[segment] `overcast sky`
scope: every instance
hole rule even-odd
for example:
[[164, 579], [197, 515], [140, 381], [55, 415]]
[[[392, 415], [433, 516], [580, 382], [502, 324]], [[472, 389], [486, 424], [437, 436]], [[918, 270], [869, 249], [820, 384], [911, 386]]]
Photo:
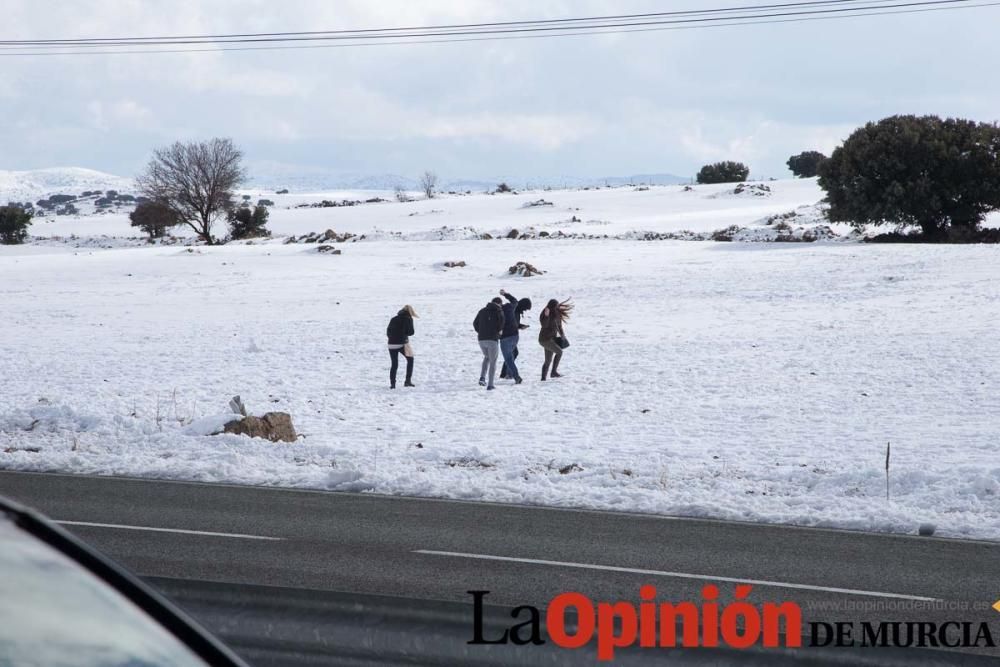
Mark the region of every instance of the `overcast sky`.
[[[179, 139], [231, 136], [260, 169], [265, 163], [367, 174], [393, 173], [412, 176], [429, 167], [447, 178], [595, 176], [659, 172], [691, 175], [705, 162], [731, 158], [748, 162], [755, 176], [788, 176], [784, 162], [790, 154], [811, 148], [829, 152], [859, 124], [897, 113], [932, 113], [992, 121], [1000, 119], [1000, 53], [995, 46], [1000, 7], [793, 24], [471, 43], [251, 52], [0, 58], [0, 170], [78, 165], [130, 176], [144, 165], [152, 148]], [[568, 17], [756, 4], [728, 0], [639, 2], [558, 1], [268, 0], [5, 0], [0, 36], [5, 39], [317, 30]]]

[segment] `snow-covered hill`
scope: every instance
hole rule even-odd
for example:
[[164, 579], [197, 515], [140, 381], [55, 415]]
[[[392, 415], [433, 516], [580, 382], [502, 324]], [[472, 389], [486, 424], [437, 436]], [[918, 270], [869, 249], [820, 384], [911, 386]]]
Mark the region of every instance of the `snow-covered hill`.
[[[346, 173], [320, 168], [310, 168], [266, 162], [255, 162], [250, 165], [247, 189], [271, 193], [279, 189], [288, 189], [295, 193], [333, 191], [393, 191], [396, 187], [415, 192], [421, 190], [418, 178], [389, 173], [383, 174]], [[133, 193], [135, 189], [134, 179], [80, 167], [56, 167], [23, 171], [0, 171], [0, 203], [34, 201], [56, 194], [79, 194], [84, 191], [109, 190]], [[586, 178], [569, 176], [534, 178], [512, 175], [489, 178], [461, 178], [441, 179], [438, 185], [439, 191], [474, 192], [479, 193], [494, 189], [502, 181], [517, 189], [571, 188], [621, 186], [632, 184], [669, 185], [689, 182], [689, 178], [660, 173]]]
[[[414, 240], [478, 238], [483, 235], [506, 237], [513, 230], [532, 236], [570, 235], [575, 237], [652, 238], [688, 232], [705, 235], [735, 227], [774, 231], [771, 216], [789, 216], [782, 219], [796, 230], [824, 224], [816, 206], [823, 195], [814, 179], [778, 181], [745, 186], [725, 185], [626, 187], [588, 189], [528, 190], [512, 194], [443, 195], [429, 200], [415, 194], [414, 201], [397, 202], [391, 190], [338, 190], [276, 195], [269, 189], [242, 189], [250, 204], [264, 198], [272, 202], [268, 226], [276, 238], [333, 230], [363, 235], [369, 240], [378, 238]], [[127, 220], [128, 209], [109, 210], [95, 216], [81, 204], [82, 216], [55, 216], [37, 217], [29, 232], [34, 237], [134, 237], [136, 233]], [[338, 203], [363, 202], [354, 206], [321, 207], [322, 202]], [[181, 236], [191, 233], [183, 227], [174, 231]], [[216, 233], [223, 237], [226, 230], [220, 226]], [[844, 225], [839, 227], [840, 234], [848, 231]]]
[[[41, 169], [20, 171], [0, 170], [0, 203], [33, 201], [55, 194], [79, 194], [84, 191], [105, 190], [109, 189], [128, 192], [135, 191], [135, 179], [81, 167], [54, 167]], [[335, 190], [353, 190], [391, 191], [398, 186], [406, 190], [417, 191], [420, 187], [417, 179], [394, 174], [364, 174], [342, 173], [319, 169], [286, 168], [265, 166], [251, 170], [247, 188], [268, 191], [284, 188], [297, 192], [311, 192]], [[489, 181], [489, 186], [494, 186], [500, 181]], [[473, 182], [461, 181], [462, 186]]]
[[[314, 192], [326, 190], [382, 190], [391, 191], [397, 187], [412, 191], [420, 191], [419, 177], [391, 173], [369, 174], [345, 172], [317, 167], [305, 167], [265, 161], [254, 161], [249, 164], [249, 183], [247, 187], [267, 190], [288, 189], [294, 192]], [[461, 192], [471, 191], [477, 193], [495, 189], [501, 181], [516, 189], [574, 188], [589, 187], [620, 186], [633, 184], [656, 185], [672, 185], [690, 182], [691, 178], [665, 173], [653, 173], [619, 176], [582, 177], [569, 175], [562, 176], [534, 177], [512, 174], [473, 178], [439, 175], [438, 190]]]
[[54, 194], [65, 194], [78, 195], [84, 191], [104, 190], [132, 191], [135, 187], [134, 180], [94, 170], [77, 167], [59, 167], [24, 171], [14, 171], [0, 170], [0, 204], [5, 204], [10, 201], [21, 202], [33, 202]]

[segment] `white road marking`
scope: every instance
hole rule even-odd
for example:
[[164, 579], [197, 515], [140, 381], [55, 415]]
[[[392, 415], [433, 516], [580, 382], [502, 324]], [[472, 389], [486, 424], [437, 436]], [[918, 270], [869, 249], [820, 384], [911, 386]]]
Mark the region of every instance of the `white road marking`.
[[101, 523], [77, 521], [57, 520], [56, 523], [66, 525], [118, 529], [173, 533], [215, 537], [220, 537], [274, 541], [281, 541], [285, 538], [278, 537], [262, 536], [245, 534], [179, 529]]
[[932, 602], [937, 602], [941, 599], [920, 596], [872, 591], [763, 580], [747, 579], [719, 576], [635, 568], [524, 558], [430, 550], [416, 550], [412, 553], [429, 555], [532, 564], [638, 574], [677, 578], [727, 582], [784, 588], [885, 598]]

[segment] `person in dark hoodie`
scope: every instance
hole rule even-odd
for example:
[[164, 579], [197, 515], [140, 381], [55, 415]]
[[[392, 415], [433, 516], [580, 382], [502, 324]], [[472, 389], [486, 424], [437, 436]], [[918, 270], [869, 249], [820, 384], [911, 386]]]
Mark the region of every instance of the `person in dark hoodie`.
[[522, 384], [522, 379], [515, 364], [518, 354], [517, 346], [519, 341], [519, 331], [528, 326], [521, 323], [521, 317], [524, 312], [530, 310], [532, 305], [530, 299], [524, 298], [519, 300], [501, 288], [500, 293], [509, 301], [502, 306], [504, 317], [504, 326], [499, 343], [501, 354], [504, 360], [500, 373], [500, 378], [513, 378], [516, 384]]
[[563, 325], [573, 309], [573, 304], [568, 300], [560, 303], [557, 299], [551, 299], [540, 314], [540, 329], [538, 341], [545, 351], [545, 357], [542, 369], [541, 381], [546, 381], [551, 362], [551, 378], [561, 377], [558, 368], [563, 352], [563, 346], [559, 344], [565, 341], [565, 335]]
[[390, 388], [396, 388], [396, 382], [398, 366], [398, 358], [401, 352], [406, 360], [406, 374], [404, 387], [415, 387], [412, 381], [412, 376], [414, 361], [414, 355], [408, 337], [414, 335], [413, 319], [418, 317], [412, 306], [406, 305], [391, 319], [387, 328], [388, 348], [391, 360], [390, 375]]
[[496, 367], [496, 363], [499, 356], [499, 341], [506, 322], [502, 308], [502, 299], [496, 297], [478, 312], [473, 322], [473, 326], [478, 335], [479, 344], [483, 357], [479, 384], [492, 391], [495, 387], [494, 382]]

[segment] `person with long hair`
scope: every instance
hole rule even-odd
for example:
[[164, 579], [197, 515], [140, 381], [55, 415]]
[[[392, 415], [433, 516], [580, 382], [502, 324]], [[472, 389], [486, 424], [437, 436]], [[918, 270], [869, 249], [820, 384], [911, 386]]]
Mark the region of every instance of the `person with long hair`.
[[545, 382], [549, 375], [550, 363], [551, 365], [551, 378], [561, 377], [558, 368], [564, 349], [568, 344], [564, 330], [564, 322], [569, 319], [570, 314], [574, 307], [570, 300], [560, 302], [556, 299], [550, 299], [540, 314], [540, 328], [538, 340], [545, 353], [541, 379]]
[[386, 332], [388, 340], [388, 348], [391, 360], [390, 375], [390, 388], [395, 390], [398, 366], [398, 358], [401, 353], [406, 360], [406, 373], [404, 387], [415, 387], [412, 381], [412, 377], [414, 362], [414, 354], [408, 337], [414, 335], [413, 318], [417, 317], [415, 311], [411, 305], [405, 305], [390, 321]]

